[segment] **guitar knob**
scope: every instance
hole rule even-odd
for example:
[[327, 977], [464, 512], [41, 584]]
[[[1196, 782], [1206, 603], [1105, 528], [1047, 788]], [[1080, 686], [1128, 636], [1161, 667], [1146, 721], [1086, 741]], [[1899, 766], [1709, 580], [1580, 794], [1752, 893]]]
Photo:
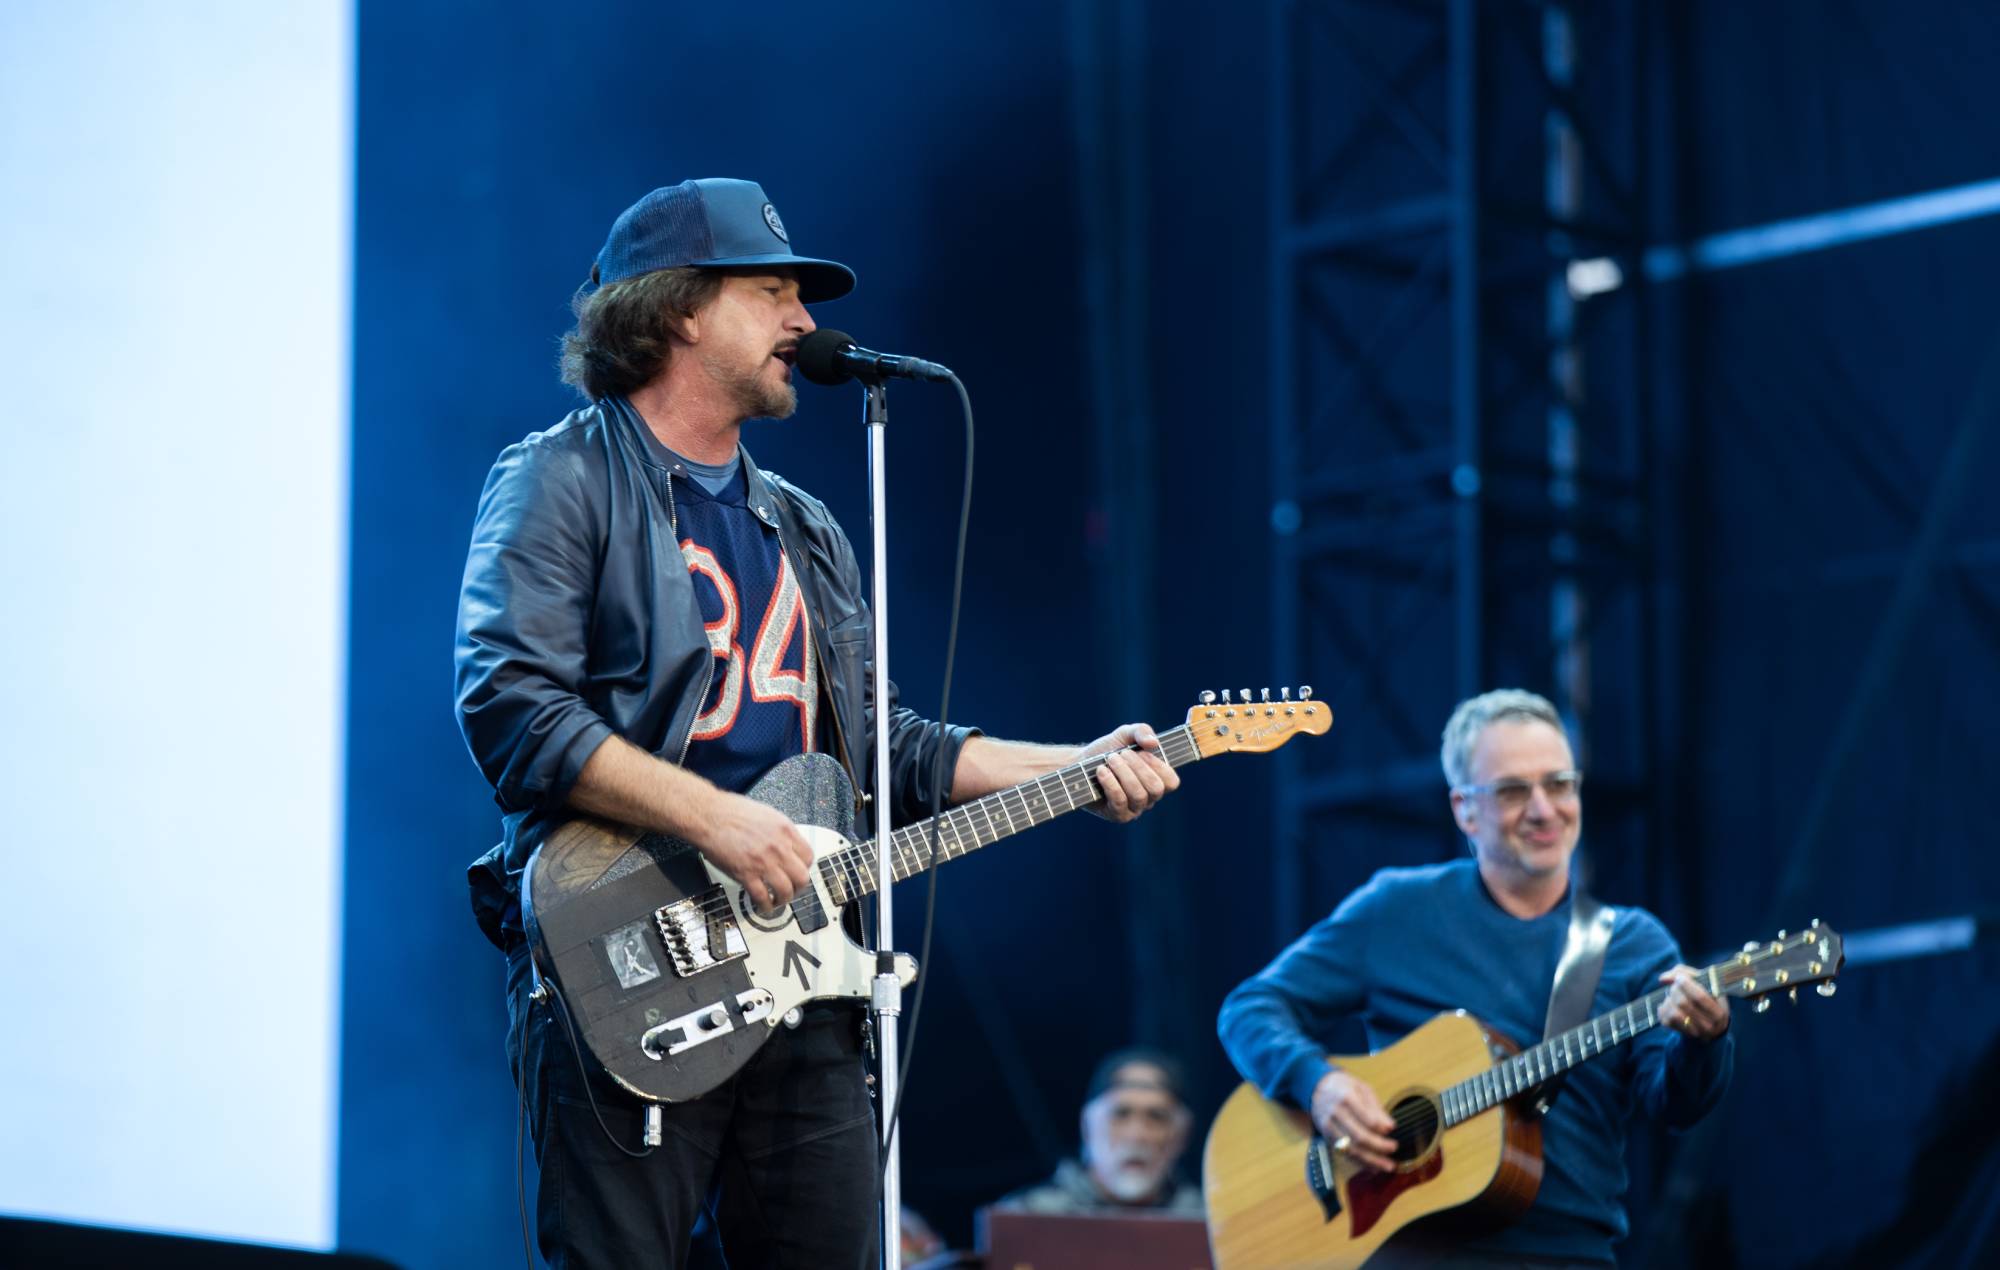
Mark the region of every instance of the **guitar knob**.
[[1835, 995], [1836, 989], [1836, 983], [1832, 981], [1825, 981], [1816, 986], [1817, 994], [1823, 997], [1831, 997]]

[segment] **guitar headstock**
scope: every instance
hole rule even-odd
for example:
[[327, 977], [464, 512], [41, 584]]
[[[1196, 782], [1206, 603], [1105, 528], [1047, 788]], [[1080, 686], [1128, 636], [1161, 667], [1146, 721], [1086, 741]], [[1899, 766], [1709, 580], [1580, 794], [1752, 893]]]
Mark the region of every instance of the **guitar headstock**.
[[1777, 938], [1766, 943], [1750, 942], [1734, 957], [1713, 968], [1725, 994], [1751, 1000], [1757, 1013], [1769, 1008], [1771, 994], [1784, 992], [1795, 1002], [1798, 987], [1813, 983], [1821, 996], [1834, 996], [1834, 980], [1845, 960], [1841, 936], [1815, 919], [1807, 929], [1795, 933], [1779, 932]]
[[1331, 725], [1331, 710], [1323, 703], [1313, 700], [1310, 686], [1301, 686], [1294, 702], [1291, 688], [1282, 688], [1278, 700], [1271, 700], [1271, 689], [1262, 689], [1261, 700], [1253, 701], [1250, 689], [1242, 689], [1240, 701], [1231, 701], [1231, 691], [1204, 691], [1198, 704], [1188, 712], [1187, 725], [1203, 758], [1226, 752], [1266, 752], [1277, 749], [1297, 734], [1323, 735]]

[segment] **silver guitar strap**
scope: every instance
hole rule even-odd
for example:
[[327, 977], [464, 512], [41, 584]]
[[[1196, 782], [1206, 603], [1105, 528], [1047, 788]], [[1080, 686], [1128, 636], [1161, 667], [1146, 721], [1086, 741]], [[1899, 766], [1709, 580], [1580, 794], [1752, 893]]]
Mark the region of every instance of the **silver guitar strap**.
[[[1578, 859], [1572, 873], [1572, 911], [1564, 950], [1555, 973], [1543, 1039], [1551, 1038], [1584, 1022], [1590, 1015], [1616, 913], [1613, 907], [1598, 904], [1584, 889], [1585, 873]], [[1566, 1073], [1559, 1073], [1543, 1084], [1534, 1104], [1538, 1112], [1546, 1113], [1559, 1093]]]

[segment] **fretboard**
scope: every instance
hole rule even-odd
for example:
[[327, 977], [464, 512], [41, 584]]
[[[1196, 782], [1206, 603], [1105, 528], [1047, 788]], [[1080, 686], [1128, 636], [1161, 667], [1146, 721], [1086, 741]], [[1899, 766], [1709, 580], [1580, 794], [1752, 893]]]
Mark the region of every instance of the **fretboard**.
[[[945, 862], [1068, 812], [1101, 801], [1104, 795], [1095, 775], [1109, 755], [1095, 755], [1041, 777], [952, 808], [933, 819], [899, 828], [890, 834], [893, 877], [900, 882], [930, 867], [932, 824], [938, 829], [937, 863]], [[877, 890], [877, 859], [872, 842], [851, 845], [816, 861], [830, 896], [840, 905]], [[1161, 757], [1177, 768], [1202, 757], [1191, 728], [1185, 725], [1159, 734]]]
[[[1488, 1070], [1444, 1090], [1439, 1100], [1447, 1127], [1459, 1123], [1547, 1082], [1551, 1077], [1605, 1053], [1660, 1024], [1657, 1012], [1670, 990], [1663, 988], [1539, 1043], [1497, 1063]], [[1713, 966], [1697, 973], [1711, 992], [1719, 994], [1732, 966]]]

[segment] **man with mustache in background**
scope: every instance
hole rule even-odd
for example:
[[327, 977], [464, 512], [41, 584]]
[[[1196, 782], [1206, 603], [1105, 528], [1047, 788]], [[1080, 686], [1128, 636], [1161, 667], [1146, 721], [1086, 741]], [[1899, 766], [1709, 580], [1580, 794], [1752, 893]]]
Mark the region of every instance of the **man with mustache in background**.
[[1141, 1211], [1199, 1218], [1204, 1210], [1199, 1188], [1182, 1180], [1175, 1171], [1188, 1142], [1192, 1116], [1184, 1103], [1179, 1065], [1170, 1057], [1152, 1049], [1135, 1048], [1117, 1051], [1101, 1061], [1092, 1078], [1081, 1115], [1082, 1157], [1063, 1161], [1048, 1182], [1010, 1194], [995, 1205], [998, 1209], [1053, 1214], [1110, 1214]]

